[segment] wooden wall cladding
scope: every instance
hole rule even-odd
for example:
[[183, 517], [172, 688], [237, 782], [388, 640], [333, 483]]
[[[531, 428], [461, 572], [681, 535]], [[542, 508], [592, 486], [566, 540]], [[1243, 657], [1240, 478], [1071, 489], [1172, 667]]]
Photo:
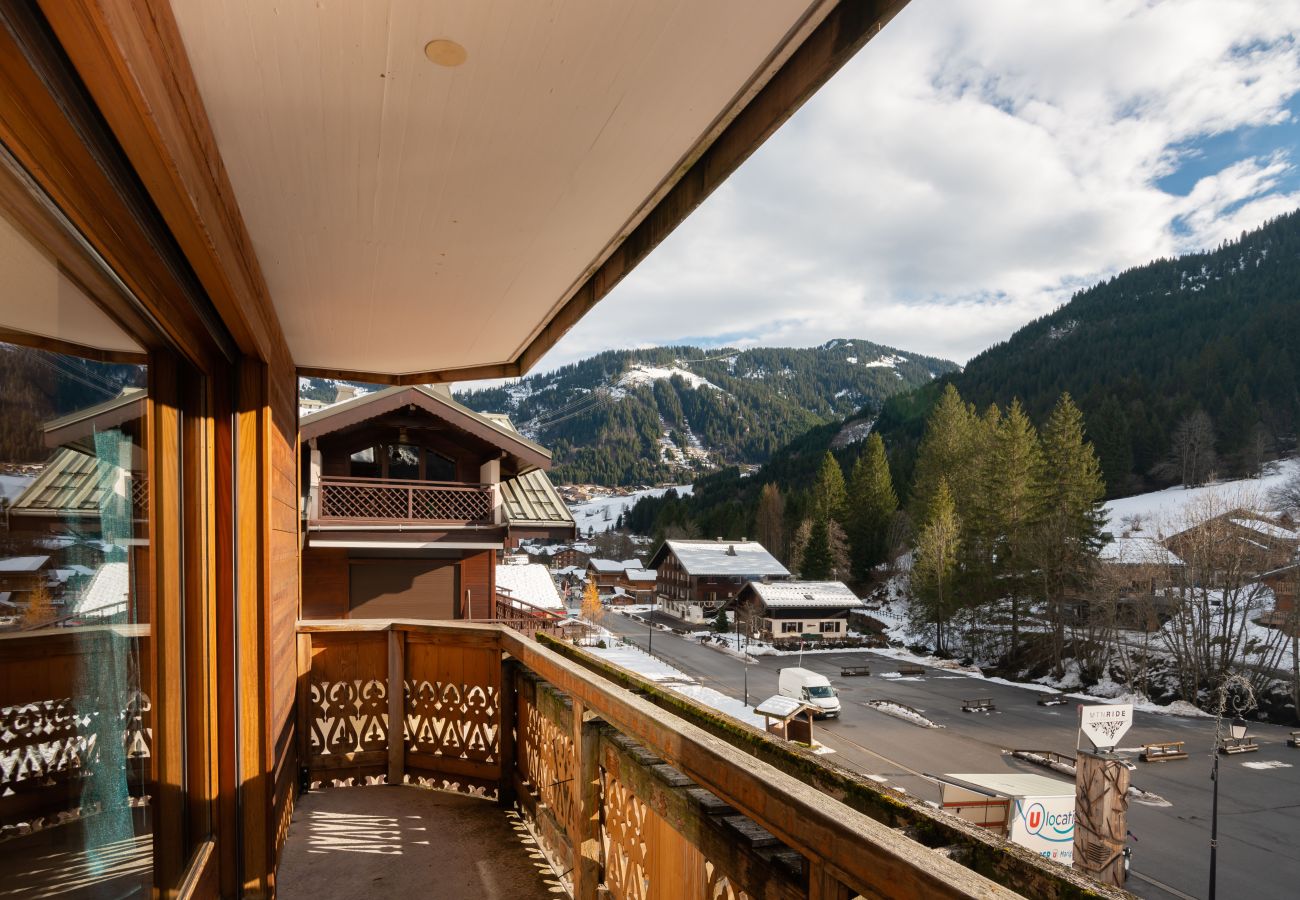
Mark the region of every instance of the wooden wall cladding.
[[347, 616], [349, 605], [349, 571], [348, 550], [344, 548], [323, 548], [307, 546], [302, 552], [302, 619], [341, 619]]
[[467, 555], [461, 562], [461, 572], [460, 585], [464, 610], [468, 612], [466, 618], [481, 619], [493, 619], [495, 614], [495, 551], [483, 551]]

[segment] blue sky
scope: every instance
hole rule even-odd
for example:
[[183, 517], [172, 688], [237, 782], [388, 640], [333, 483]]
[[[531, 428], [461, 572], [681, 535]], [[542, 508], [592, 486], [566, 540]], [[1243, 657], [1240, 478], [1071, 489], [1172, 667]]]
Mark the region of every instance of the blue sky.
[[1078, 288], [1150, 259], [1208, 247], [1300, 204], [1300, 0], [915, 0], [540, 362], [540, 372], [605, 349], [666, 344], [810, 346], [838, 337], [856, 337], [961, 362], [1062, 303]]

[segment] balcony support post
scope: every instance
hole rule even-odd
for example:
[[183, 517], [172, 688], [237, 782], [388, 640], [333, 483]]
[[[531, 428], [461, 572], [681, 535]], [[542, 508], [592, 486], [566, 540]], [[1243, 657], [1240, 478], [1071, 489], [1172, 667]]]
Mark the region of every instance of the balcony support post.
[[603, 878], [604, 865], [601, 835], [601, 789], [599, 757], [600, 720], [594, 717], [577, 698], [573, 698], [573, 748], [576, 756], [574, 770], [577, 781], [573, 795], [574, 810], [570, 838], [574, 853], [573, 880], [573, 900], [596, 900]]
[[503, 655], [501, 665], [500, 686], [498, 694], [499, 705], [498, 752], [500, 775], [498, 786], [498, 805], [504, 808], [513, 807], [516, 799], [515, 787], [516, 779], [516, 746], [514, 734], [517, 718], [517, 686], [516, 682], [518, 665], [514, 660]]
[[809, 887], [808, 894], [809, 900], [848, 900], [853, 894], [835, 877], [823, 863], [814, 860], [809, 862], [808, 866], [809, 876]]
[[387, 783], [391, 785], [401, 785], [404, 781], [405, 759], [405, 700], [404, 681], [405, 633], [390, 626], [388, 632], [388, 679], [387, 683], [388, 705], [388, 726], [387, 730], [388, 758]]

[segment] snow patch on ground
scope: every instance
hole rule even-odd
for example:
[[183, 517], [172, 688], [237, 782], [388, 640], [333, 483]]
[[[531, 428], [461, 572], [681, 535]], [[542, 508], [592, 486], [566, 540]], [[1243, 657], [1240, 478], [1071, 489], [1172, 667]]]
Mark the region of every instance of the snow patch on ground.
[[1270, 760], [1266, 761], [1251, 761], [1241, 763], [1243, 767], [1259, 770], [1265, 770], [1283, 768], [1291, 768], [1292, 764], [1276, 760]]
[[904, 705], [884, 700], [868, 700], [865, 705], [885, 714], [924, 728], [937, 729], [942, 727], [926, 717], [920, 711]]
[[887, 354], [872, 361], [865, 363], [865, 367], [893, 368], [899, 363], [907, 362], [906, 357], [892, 354]]
[[644, 364], [634, 364], [617, 379], [617, 385], [624, 388], [647, 385], [657, 381], [679, 377], [693, 389], [708, 388], [719, 391], [723, 390], [701, 376], [675, 365], [663, 367]]
[[1283, 483], [1300, 468], [1300, 459], [1290, 459], [1271, 464], [1261, 478], [1218, 482], [1198, 488], [1175, 487], [1111, 501], [1104, 506], [1109, 531], [1118, 536], [1126, 530], [1125, 520], [1140, 519], [1143, 533], [1158, 537], [1159, 529], [1173, 527], [1186, 517], [1188, 509], [1207, 502], [1216, 502], [1221, 506], [1249, 497], [1262, 504], [1266, 503], [1269, 492]]
[[640, 498], [645, 496], [660, 497], [672, 488], [680, 495], [685, 496], [692, 492], [693, 486], [688, 484], [639, 490], [628, 494], [613, 494], [569, 505], [570, 511], [583, 534], [590, 528], [598, 532], [609, 531], [614, 527], [620, 514], [631, 509]]

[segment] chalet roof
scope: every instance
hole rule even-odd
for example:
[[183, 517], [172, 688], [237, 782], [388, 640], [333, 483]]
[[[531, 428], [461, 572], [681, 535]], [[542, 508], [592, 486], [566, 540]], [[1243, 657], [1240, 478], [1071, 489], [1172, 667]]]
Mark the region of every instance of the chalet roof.
[[614, 560], [594, 558], [588, 560], [588, 568], [600, 572], [608, 573], [623, 572], [627, 569], [623, 562]]
[[1257, 532], [1267, 537], [1285, 541], [1296, 541], [1300, 535], [1293, 531], [1271, 522], [1253, 518], [1235, 517], [1230, 520], [1238, 526]]
[[73, 412], [45, 423], [43, 427], [45, 445], [51, 448], [88, 440], [94, 433], [120, 426], [130, 421], [142, 419], [148, 394], [144, 388], [126, 388], [117, 397]]
[[425, 385], [391, 387], [363, 395], [302, 417], [299, 422], [300, 440], [305, 441], [349, 427], [410, 405], [416, 406], [515, 457], [522, 471], [550, 468], [551, 452], [528, 439], [496, 417], [474, 411], [454, 400], [448, 391]]
[[658, 549], [650, 561], [649, 566], [658, 569], [663, 559], [670, 553], [674, 556], [687, 574], [692, 576], [709, 575], [732, 575], [756, 577], [771, 576], [787, 577], [791, 573], [757, 541], [668, 540]]
[[780, 581], [776, 582], [751, 582], [742, 589], [742, 593], [752, 592], [769, 608], [794, 608], [849, 609], [861, 607], [863, 603], [846, 585], [837, 581]]
[[33, 573], [41, 571], [49, 562], [51, 557], [40, 555], [38, 556], [23, 556], [0, 559], [0, 572], [13, 573]]
[[658, 573], [653, 569], [633, 568], [628, 568], [625, 572], [629, 581], [648, 582], [655, 582]]
[[754, 709], [755, 713], [772, 718], [786, 720], [805, 710], [816, 711], [815, 707], [793, 697], [778, 694], [769, 697], [761, 702]]
[[105, 492], [113, 489], [119, 477], [126, 474], [121, 468], [88, 454], [62, 446], [57, 450], [42, 470], [14, 501], [10, 508], [13, 515], [67, 518], [99, 515]]
[[1002, 797], [1040, 797], [1075, 796], [1075, 785], [1062, 780], [1032, 773], [994, 773], [990, 774], [946, 774], [938, 776], [938, 780], [986, 794]]
[[544, 471], [537, 469], [504, 481], [499, 485], [508, 523], [515, 527], [568, 527], [576, 529], [576, 524], [570, 512]]
[[1119, 537], [1101, 547], [1098, 556], [1101, 561], [1121, 565], [1163, 565], [1180, 566], [1184, 565], [1183, 561], [1174, 553], [1154, 539], [1147, 537]]
[[508, 597], [521, 600], [533, 605], [550, 609], [564, 610], [564, 606], [554, 581], [546, 567], [540, 564], [502, 564], [496, 566], [496, 583], [498, 588], [503, 589]]

